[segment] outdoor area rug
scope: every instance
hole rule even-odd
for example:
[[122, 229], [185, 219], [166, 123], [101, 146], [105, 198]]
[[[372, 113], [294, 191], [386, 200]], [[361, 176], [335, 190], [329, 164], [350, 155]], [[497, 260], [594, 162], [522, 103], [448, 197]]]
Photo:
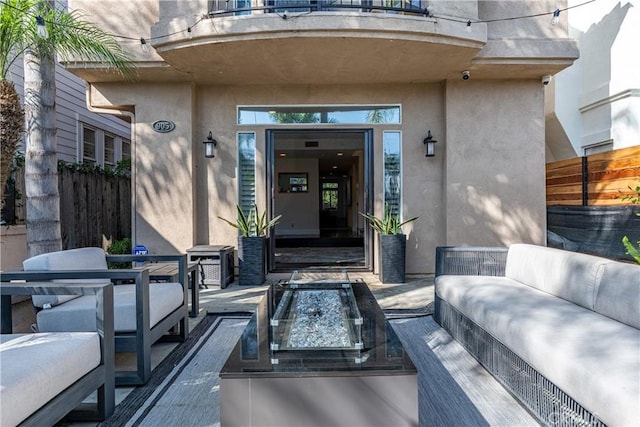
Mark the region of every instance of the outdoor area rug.
[[209, 314], [195, 327], [186, 341], [178, 346], [153, 370], [151, 379], [148, 383], [132, 391], [117, 407], [113, 415], [99, 426], [103, 427], [128, 426], [210, 426], [219, 425], [220, 417], [219, 382], [218, 374], [243, 331], [251, 315], [250, 313], [227, 313], [223, 314]]
[[[404, 313], [396, 312], [387, 314], [393, 327], [418, 370], [418, 386], [420, 427], [427, 426], [473, 425], [478, 426], [503, 425], [538, 426], [538, 422], [510, 396], [508, 392], [489, 374], [445, 331], [436, 324], [432, 317], [423, 313]], [[220, 426], [219, 372], [250, 319], [247, 313], [207, 315], [193, 330], [188, 340], [180, 345], [154, 370], [149, 383], [132, 391], [117, 408], [112, 417], [100, 425], [104, 427], [131, 426]]]

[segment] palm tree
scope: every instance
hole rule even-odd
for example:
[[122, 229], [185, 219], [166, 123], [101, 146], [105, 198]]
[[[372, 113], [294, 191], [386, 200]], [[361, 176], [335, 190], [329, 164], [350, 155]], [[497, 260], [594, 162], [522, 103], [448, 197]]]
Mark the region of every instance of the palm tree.
[[[128, 55], [117, 43], [113, 37], [83, 19], [76, 13], [70, 13], [55, 8], [53, 0], [3, 0], [0, 4], [0, 33], [2, 37], [0, 44], [0, 64], [2, 68], [2, 81], [6, 80], [9, 67], [22, 55], [24, 63], [24, 98], [26, 130], [25, 180], [26, 187], [27, 233], [28, 256], [62, 249], [58, 187], [55, 103], [56, 89], [55, 66], [56, 54], [81, 60], [101, 62], [126, 76], [132, 76], [133, 72]], [[5, 116], [2, 120], [4, 130]]]

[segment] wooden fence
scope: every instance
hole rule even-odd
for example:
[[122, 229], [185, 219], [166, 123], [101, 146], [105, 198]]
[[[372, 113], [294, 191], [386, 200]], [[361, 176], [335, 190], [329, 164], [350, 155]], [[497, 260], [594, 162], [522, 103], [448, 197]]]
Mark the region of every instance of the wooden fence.
[[546, 194], [547, 206], [592, 206], [619, 205], [628, 204], [621, 201], [621, 193], [629, 194], [629, 187], [635, 188], [640, 182], [640, 145], [632, 147], [550, 163], [546, 164]]
[[[111, 241], [131, 237], [131, 182], [130, 178], [119, 176], [113, 176], [102, 173], [81, 171], [64, 167], [59, 172], [59, 187], [61, 228], [63, 249], [68, 249], [87, 246], [105, 247]], [[17, 200], [15, 208], [15, 216], [18, 224], [25, 224], [26, 214], [24, 203], [25, 192], [24, 181], [24, 169], [20, 168], [14, 174], [16, 192], [23, 197]]]

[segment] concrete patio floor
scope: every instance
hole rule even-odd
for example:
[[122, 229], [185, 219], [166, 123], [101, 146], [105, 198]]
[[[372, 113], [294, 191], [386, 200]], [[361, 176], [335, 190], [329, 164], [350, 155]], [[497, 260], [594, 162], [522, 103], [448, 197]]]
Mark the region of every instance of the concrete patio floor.
[[[289, 279], [291, 273], [272, 273], [267, 275], [264, 286], [240, 286], [236, 280], [223, 289], [218, 286], [210, 286], [199, 291], [199, 316], [189, 318], [190, 331], [209, 313], [253, 312], [263, 297], [269, 285]], [[384, 309], [401, 309], [414, 310], [423, 309], [434, 301], [434, 275], [407, 275], [405, 284], [383, 284], [379, 281], [377, 276], [369, 272], [349, 272], [349, 278], [353, 280], [359, 279], [367, 283], [379, 304]], [[31, 324], [35, 323], [35, 315], [30, 299], [13, 305], [14, 332], [31, 332]], [[176, 347], [177, 343], [157, 343], [152, 348], [152, 363], [153, 369]], [[132, 369], [135, 365], [135, 353], [116, 353], [116, 366], [122, 369]], [[132, 387], [117, 387], [116, 392], [116, 403], [120, 403], [133, 389]], [[83, 427], [97, 426], [94, 422], [65, 424], [66, 426]]]

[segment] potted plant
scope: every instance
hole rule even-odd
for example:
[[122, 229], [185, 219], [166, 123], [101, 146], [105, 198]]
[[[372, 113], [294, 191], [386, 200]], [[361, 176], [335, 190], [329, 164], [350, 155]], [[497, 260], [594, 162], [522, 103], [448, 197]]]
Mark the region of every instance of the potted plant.
[[244, 212], [241, 206], [237, 205], [237, 217], [235, 222], [233, 222], [221, 217], [217, 217], [240, 231], [241, 235], [239, 241], [238, 255], [239, 263], [239, 285], [260, 285], [264, 283], [265, 277], [265, 237], [268, 230], [276, 225], [281, 217], [281, 214], [267, 222], [266, 218], [266, 211], [259, 215], [255, 203], [248, 214]]
[[[628, 236], [624, 236], [622, 240], [623, 244], [626, 249], [626, 253], [634, 259], [636, 263], [640, 264], [640, 240], [637, 241], [637, 248], [633, 243]], [[621, 199], [624, 201], [629, 201], [635, 205], [640, 205], [640, 184], [635, 187], [635, 189], [628, 185], [629, 190], [631, 190], [630, 194], [626, 195]], [[635, 214], [640, 217], [640, 211]]]
[[413, 217], [401, 222], [399, 216], [391, 212], [390, 208], [387, 205], [383, 218], [378, 218], [371, 214], [359, 212], [369, 221], [369, 225], [378, 233], [379, 241], [380, 277], [381, 283], [405, 283], [406, 250], [406, 237], [402, 231], [402, 226], [419, 218]]

